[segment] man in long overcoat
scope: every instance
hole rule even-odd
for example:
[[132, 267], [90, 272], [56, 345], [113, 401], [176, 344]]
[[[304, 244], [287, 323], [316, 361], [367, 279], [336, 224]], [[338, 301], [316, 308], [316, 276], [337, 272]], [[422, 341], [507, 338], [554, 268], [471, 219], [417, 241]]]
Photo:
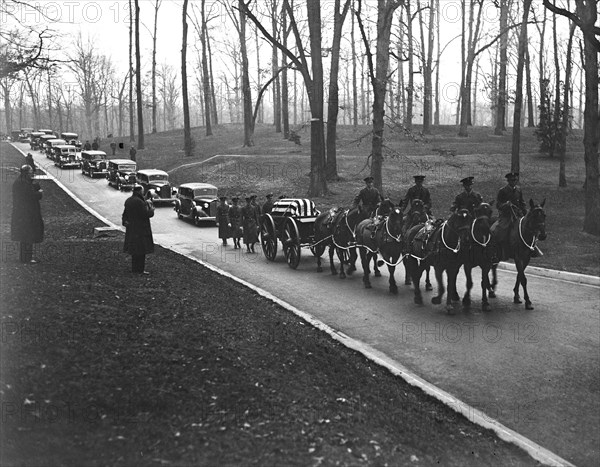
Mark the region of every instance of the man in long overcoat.
[[20, 261], [24, 263], [35, 263], [36, 261], [32, 259], [33, 251], [33, 243], [42, 243], [44, 235], [44, 225], [41, 213], [40, 201], [42, 194], [39, 184], [33, 182], [33, 170], [30, 165], [22, 165], [19, 176], [15, 181], [12, 188], [13, 206], [11, 224], [11, 239], [20, 243]]
[[154, 252], [154, 248], [153, 237], [150, 223], [150, 219], [154, 214], [154, 207], [151, 200], [145, 200], [143, 194], [143, 187], [140, 185], [135, 185], [131, 196], [125, 201], [124, 210], [122, 216], [122, 223], [126, 228], [124, 248], [124, 252], [130, 254], [132, 258], [132, 272], [142, 274], [149, 274], [145, 270], [145, 255]]
[[228, 212], [228, 222], [231, 226], [231, 236], [233, 239], [234, 245], [234, 249], [238, 249], [241, 248], [240, 239], [243, 235], [242, 230], [242, 212], [241, 208], [238, 203], [239, 201], [239, 197], [235, 196], [232, 199], [232, 205]]

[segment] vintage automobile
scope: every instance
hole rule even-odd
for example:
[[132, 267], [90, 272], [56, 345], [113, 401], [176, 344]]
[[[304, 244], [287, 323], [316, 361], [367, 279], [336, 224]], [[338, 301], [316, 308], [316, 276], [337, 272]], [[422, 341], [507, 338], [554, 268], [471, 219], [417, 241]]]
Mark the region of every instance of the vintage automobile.
[[38, 148], [38, 141], [40, 136], [45, 135], [45, 133], [39, 131], [35, 131], [30, 134], [29, 143], [30, 143], [30, 147], [32, 150]]
[[104, 151], [94, 150], [81, 151], [81, 156], [82, 162], [81, 166], [82, 174], [86, 174], [92, 178], [99, 174], [102, 176], [106, 176], [107, 172], [107, 156]]
[[122, 191], [132, 189], [136, 182], [136, 175], [137, 165], [134, 161], [127, 159], [110, 159], [108, 162], [107, 175], [108, 185], [116, 188]]
[[218, 204], [217, 192], [217, 188], [212, 185], [204, 183], [187, 183], [179, 186], [174, 208], [179, 219], [185, 218], [193, 221], [198, 226], [204, 223], [216, 220], [216, 212]]
[[79, 149], [81, 148], [82, 144], [78, 137], [78, 133], [68, 132], [64, 132], [60, 134], [60, 137], [68, 142], [68, 144], [72, 145]]
[[54, 160], [55, 153], [53, 148], [60, 145], [65, 145], [67, 144], [66, 140], [54, 138], [56, 139], [49, 139], [45, 141], [45, 150], [47, 158]]
[[41, 152], [45, 152], [46, 148], [46, 142], [52, 139], [56, 139], [56, 135], [51, 135], [46, 134], [39, 136], [37, 139], [37, 149]]
[[53, 158], [55, 165], [62, 169], [65, 168], [69, 168], [73, 167], [78, 168], [81, 166], [81, 158], [74, 145], [57, 145], [52, 148], [54, 153]]
[[137, 179], [137, 183], [142, 185], [144, 192], [145, 199], [152, 199], [155, 205], [167, 203], [170, 204], [175, 200], [176, 189], [172, 187], [168, 179], [168, 174], [161, 170], [151, 169], [138, 170], [136, 175]]
[[21, 128], [19, 135], [18, 141], [21, 142], [29, 142], [30, 140], [30, 134], [35, 130], [32, 128]]

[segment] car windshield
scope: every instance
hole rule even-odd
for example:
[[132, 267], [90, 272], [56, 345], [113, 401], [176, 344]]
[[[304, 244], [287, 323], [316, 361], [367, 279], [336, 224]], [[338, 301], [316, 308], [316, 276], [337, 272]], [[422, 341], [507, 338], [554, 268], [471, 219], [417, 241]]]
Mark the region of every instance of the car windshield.
[[149, 181], [167, 181], [168, 179], [168, 175], [156, 174], [149, 176]]
[[217, 193], [217, 189], [213, 188], [198, 188], [194, 190], [194, 196], [197, 197], [216, 197]]
[[90, 158], [90, 160], [94, 161], [103, 160], [105, 159], [105, 157], [101, 155], [92, 155]]
[[135, 171], [136, 169], [136, 165], [130, 164], [122, 164], [118, 166], [118, 170], [123, 171]]

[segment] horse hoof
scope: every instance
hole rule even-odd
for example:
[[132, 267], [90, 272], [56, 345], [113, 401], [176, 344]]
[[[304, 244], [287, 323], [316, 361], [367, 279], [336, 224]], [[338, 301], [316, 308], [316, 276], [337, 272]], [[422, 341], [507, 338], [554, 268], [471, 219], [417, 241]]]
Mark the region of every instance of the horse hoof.
[[381, 277], [381, 273], [379, 271], [375, 271], [374, 276], [377, 277]]
[[534, 308], [531, 303], [526, 303], [525, 306], [526, 310], [533, 310]]
[[370, 284], [366, 284], [365, 282], [365, 288], [367, 289], [371, 289], [372, 287], [372, 285]]
[[489, 298], [496, 298], [496, 293], [493, 291], [489, 291], [488, 294]]
[[514, 297], [513, 303], [516, 304], [521, 304], [522, 302], [518, 297]]
[[452, 296], [452, 301], [460, 301], [460, 295], [459, 297], [458, 293], [454, 293]]
[[398, 288], [396, 287], [390, 287], [389, 292], [395, 295], [399, 294], [398, 293]]
[[462, 305], [465, 307], [470, 307], [471, 305], [471, 300], [472, 299], [464, 297], [462, 301]]
[[446, 311], [448, 315], [453, 315], [454, 313], [454, 307], [451, 305], [447, 305], [446, 307]]
[[356, 267], [352, 266], [351, 266], [347, 268], [347, 272], [350, 276], [355, 270], [356, 272]]
[[317, 270], [318, 273], [324, 272], [323, 271], [322, 267], [318, 267]]
[[433, 289], [432, 285], [430, 284], [426, 284], [425, 290], [428, 291], [432, 291]]
[[340, 279], [344, 279], [346, 278], [346, 274], [342, 273], [340, 275]]
[[422, 305], [423, 303], [423, 301], [421, 297], [414, 297], [414, 303], [418, 305]]
[[437, 296], [434, 297], [433, 296], [431, 300], [432, 304], [438, 305], [441, 304], [441, 297]]
[[412, 284], [410, 280], [405, 280], [404, 285], [409, 286]]
[[483, 303], [482, 306], [482, 311], [487, 312], [491, 311], [491, 305], [490, 307], [489, 303]]

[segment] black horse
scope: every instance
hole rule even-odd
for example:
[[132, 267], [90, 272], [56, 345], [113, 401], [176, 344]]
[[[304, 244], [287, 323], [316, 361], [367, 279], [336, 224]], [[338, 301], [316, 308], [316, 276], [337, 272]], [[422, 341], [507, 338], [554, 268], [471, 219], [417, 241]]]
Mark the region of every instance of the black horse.
[[389, 207], [394, 205], [388, 199], [386, 208], [390, 211], [377, 225], [375, 219], [368, 219], [359, 223], [356, 229], [357, 244], [360, 246], [361, 261], [363, 269], [363, 282], [366, 288], [371, 288], [370, 279], [369, 280], [370, 270], [369, 266], [371, 260], [376, 261], [378, 252], [381, 255], [380, 266], [384, 264], [388, 265], [389, 277], [389, 291], [394, 294], [397, 294], [398, 290], [394, 276], [396, 266], [402, 262], [404, 248], [403, 233], [403, 224], [402, 203], [397, 207]]
[[[310, 249], [317, 258], [317, 272], [322, 272], [321, 257], [327, 247], [329, 251], [330, 270], [332, 275], [337, 275], [337, 271], [333, 259], [335, 248], [333, 241], [333, 235], [337, 221], [341, 217], [348, 214], [341, 208], [333, 208], [322, 213], [315, 219], [314, 228], [314, 242]], [[343, 267], [343, 263], [341, 269], [344, 276]]]
[[467, 244], [472, 217], [467, 209], [461, 209], [454, 212], [447, 220], [437, 224], [424, 245], [416, 236], [421, 228], [419, 224], [408, 231], [406, 240], [407, 244], [407, 255], [405, 262], [411, 277], [414, 288], [414, 302], [418, 304], [423, 303], [420, 287], [420, 280], [423, 270], [433, 265], [438, 285], [438, 295], [432, 298], [432, 304], [440, 304], [445, 291], [443, 276], [444, 270], [447, 274], [448, 280], [447, 309], [449, 313], [453, 308], [452, 301], [459, 299], [456, 287], [456, 280], [458, 272], [462, 264], [462, 259], [459, 253]]
[[[357, 258], [356, 247], [356, 233], [355, 235], [356, 226], [363, 220], [368, 218], [368, 213], [359, 207], [353, 207], [355, 208], [343, 210], [341, 214], [336, 217], [332, 226], [332, 235], [331, 240], [340, 262], [340, 278], [346, 278], [346, 271], [349, 275], [356, 270], [355, 263]], [[345, 272], [344, 269], [345, 264], [347, 268]]]
[[[416, 199], [411, 201], [411, 207], [404, 219], [403, 235], [406, 237], [406, 233], [412, 228], [417, 225], [424, 226], [426, 222], [434, 220], [427, 210], [427, 209], [422, 200]], [[428, 291], [434, 290], [430, 281], [430, 269], [428, 266], [425, 270], [425, 290]], [[404, 285], [411, 285], [411, 281], [409, 273], [405, 263], [404, 262], [405, 270], [405, 276]]]
[[489, 277], [489, 273], [492, 267], [497, 261], [497, 248], [490, 231], [492, 223], [492, 208], [494, 201], [489, 203], [483, 202], [474, 209], [475, 215], [471, 225], [469, 239], [469, 244], [467, 249], [463, 250], [463, 266], [466, 278], [466, 291], [462, 301], [464, 307], [469, 307], [471, 303], [470, 293], [473, 286], [472, 274], [471, 274], [473, 267], [480, 267], [482, 272], [481, 289], [482, 287], [482, 311], [489, 311], [491, 310], [488, 300], [488, 292], [491, 288]]
[[[522, 303], [519, 294], [519, 286], [523, 286], [523, 291], [525, 302], [525, 308], [532, 311], [534, 308], [528, 294], [527, 287], [527, 279], [525, 275], [525, 271], [536, 248], [537, 240], [546, 240], [546, 235], [545, 226], [546, 214], [544, 209], [545, 199], [537, 206], [531, 198], [529, 201], [530, 209], [526, 215], [518, 218], [511, 226], [508, 233], [508, 242], [506, 254], [509, 258], [513, 258], [517, 271], [517, 276], [514, 290], [514, 296], [513, 300], [516, 305]], [[491, 283], [493, 290], [497, 283], [496, 264], [492, 268], [493, 279]], [[498, 239], [493, 236], [494, 240]]]

